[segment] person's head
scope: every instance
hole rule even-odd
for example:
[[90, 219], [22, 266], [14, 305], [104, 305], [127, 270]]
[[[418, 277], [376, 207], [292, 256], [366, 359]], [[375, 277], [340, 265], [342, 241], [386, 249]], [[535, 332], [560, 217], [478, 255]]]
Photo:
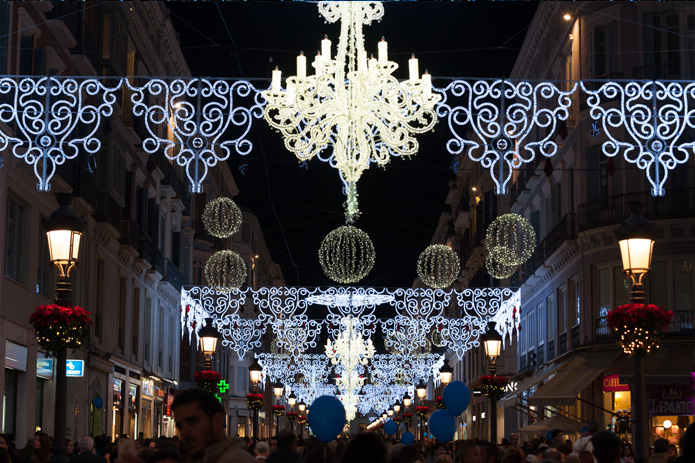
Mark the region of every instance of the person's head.
[[667, 453], [669, 444], [667, 440], [663, 438], [660, 438], [655, 440], [654, 445], [654, 453]]
[[526, 459], [524, 453], [520, 448], [516, 447], [511, 447], [506, 449], [501, 458], [501, 463], [524, 463]]
[[593, 454], [598, 463], [611, 463], [619, 460], [621, 443], [620, 439], [613, 433], [609, 431], [600, 431], [593, 435], [590, 440], [593, 446]]
[[578, 455], [581, 463], [594, 463], [594, 459], [593, 455], [590, 451], [584, 450], [583, 450], [578, 453]]
[[563, 434], [562, 436], [562, 431], [559, 429], [555, 429], [552, 433], [552, 440], [555, 442], [559, 443], [563, 443], [564, 441]]
[[633, 455], [632, 446], [629, 442], [624, 444], [623, 445], [621, 452], [621, 456], [631, 456]]
[[481, 459], [483, 463], [498, 463], [500, 458], [500, 454], [499, 447], [495, 443], [484, 441], [479, 443], [479, 446], [481, 454]]
[[359, 462], [368, 461], [376, 463], [387, 463], [389, 460], [387, 450], [380, 437], [373, 433], [361, 433], [351, 439], [347, 445], [343, 454], [343, 461], [348, 462]]
[[295, 434], [291, 430], [287, 429], [282, 429], [276, 437], [278, 450], [283, 451], [296, 451], [297, 447], [297, 439]]
[[519, 442], [519, 438], [518, 434], [514, 433], [513, 432], [510, 436], [509, 441], [509, 446], [513, 446], [514, 447], [518, 446]]
[[672, 456], [674, 457], [678, 456], [678, 454], [676, 446], [673, 444], [669, 444], [667, 455], [670, 457]]
[[94, 443], [93, 439], [89, 436], [82, 436], [77, 442], [78, 451], [81, 453], [84, 452], [91, 452], [94, 448]]
[[267, 442], [263, 441], [260, 441], [255, 444], [254, 449], [254, 455], [258, 457], [259, 456], [267, 456], [270, 452], [270, 448]]
[[482, 457], [479, 446], [473, 441], [468, 440], [463, 442], [459, 449], [458, 453], [459, 459], [461, 463], [482, 463]]
[[180, 393], [175, 397], [171, 407], [174, 414], [176, 427], [179, 431], [185, 449], [188, 455], [195, 459], [201, 458], [206, 448], [225, 439], [224, 427], [225, 423], [225, 416], [223, 407], [214, 394], [200, 389], [188, 389]]
[[271, 452], [277, 451], [278, 450], [277, 437], [272, 437], [270, 440], [270, 448]]
[[414, 444], [409, 444], [411, 445], [404, 446], [399, 453], [398, 462], [401, 463], [410, 463], [421, 462], [423, 463], [427, 460], [421, 449], [418, 445]]
[[166, 446], [156, 451], [155, 450], [151, 458], [151, 463], [183, 463], [183, 459], [181, 454], [175, 447], [171, 446]]
[[330, 463], [334, 461], [334, 452], [332, 448], [328, 444], [315, 442], [311, 443], [310, 449], [306, 454], [304, 458], [304, 463]]
[[37, 454], [37, 460], [44, 463], [48, 461], [51, 451], [51, 438], [46, 433], [42, 432], [37, 432], [35, 440], [35, 446]]
[[564, 457], [564, 463], [581, 463], [581, 461], [578, 455], [579, 454], [572, 453]]
[[446, 453], [440, 455], [435, 458], [435, 463], [452, 463], [451, 457], [447, 454]]
[[542, 460], [548, 460], [555, 461], [557, 462], [562, 463], [563, 459], [562, 453], [557, 449], [553, 448], [548, 448], [543, 451], [542, 458]]

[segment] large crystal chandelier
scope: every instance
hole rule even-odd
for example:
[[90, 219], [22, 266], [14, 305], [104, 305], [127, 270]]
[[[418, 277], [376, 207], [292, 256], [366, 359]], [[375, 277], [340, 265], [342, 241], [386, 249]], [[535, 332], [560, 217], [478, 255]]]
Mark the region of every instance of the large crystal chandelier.
[[364, 46], [362, 27], [383, 16], [384, 8], [380, 2], [347, 1], [343, 2], [319, 2], [319, 10], [329, 23], [342, 21], [337, 53], [332, 59], [330, 40], [326, 36], [321, 43], [321, 50], [312, 63], [316, 74], [307, 75], [306, 57], [302, 53], [297, 58], [297, 75], [286, 78], [286, 90], [281, 89], [281, 70], [273, 71], [271, 89], [262, 93], [268, 102], [263, 116], [268, 123], [282, 133], [286, 148], [295, 154], [301, 162], [317, 157], [339, 170], [346, 195], [346, 222], [353, 223], [358, 213], [356, 183], [372, 162], [383, 167], [389, 162], [391, 156], [412, 156], [418, 151], [418, 142], [414, 135], [431, 130], [437, 119], [434, 106], [442, 97], [432, 93], [431, 76], [426, 72], [420, 76], [417, 59], [413, 56], [409, 61], [409, 79], [400, 83], [392, 74], [399, 66], [387, 58], [387, 43], [383, 38], [378, 44], [378, 57], [368, 56]]
[[346, 411], [347, 422], [353, 420], [356, 415], [360, 391], [365, 381], [363, 373], [366, 365], [376, 352], [371, 339], [364, 340], [360, 331], [359, 319], [349, 316], [343, 318], [341, 322], [341, 332], [333, 343], [329, 338], [325, 347], [326, 355], [336, 367], [336, 385], [340, 392], [343, 405]]

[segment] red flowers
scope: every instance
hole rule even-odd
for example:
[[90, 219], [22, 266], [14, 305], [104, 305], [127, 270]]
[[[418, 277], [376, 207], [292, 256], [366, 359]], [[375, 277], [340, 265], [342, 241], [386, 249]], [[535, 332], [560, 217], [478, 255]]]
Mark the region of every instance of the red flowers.
[[407, 423], [411, 422], [413, 417], [413, 414], [411, 413], [403, 413], [402, 416], [404, 422]]
[[415, 407], [415, 412], [418, 417], [422, 419], [423, 419], [427, 418], [428, 408], [427, 406], [417, 406], [419, 407]]
[[673, 316], [673, 312], [665, 310], [661, 307], [651, 304], [631, 303], [617, 307], [608, 314], [607, 319], [608, 325], [623, 348], [624, 352], [628, 354], [642, 353], [648, 353], [652, 350], [658, 348], [659, 335], [665, 331]]
[[508, 383], [508, 379], [504, 376], [492, 375], [487, 375], [480, 378], [482, 385], [483, 394], [489, 397], [493, 398], [498, 399], [502, 397], [504, 392], [504, 387], [506, 387]]
[[294, 423], [297, 419], [299, 415], [295, 412], [287, 412], [286, 414], [288, 422], [290, 423]]
[[442, 409], [446, 408], [445, 403], [444, 405], [443, 397], [442, 396], [438, 396], [435, 400], [435, 403], [438, 409]]
[[257, 394], [251, 393], [246, 396], [247, 401], [262, 401], [264, 397], [262, 394]]
[[217, 384], [222, 378], [221, 374], [213, 370], [206, 370], [195, 372], [194, 377], [194, 381], [197, 383], [212, 383]]
[[246, 396], [247, 404], [248, 408], [251, 410], [255, 410], [259, 409], [262, 405], [264, 397], [262, 394], [257, 394], [251, 393]]
[[608, 313], [607, 320], [608, 326], [614, 331], [619, 330], [625, 327], [633, 327], [640, 328], [654, 332], [662, 332], [666, 330], [673, 316], [673, 311], [665, 311], [663, 307], [659, 307], [653, 304], [645, 304], [631, 303], [617, 307]]
[[274, 415], [274, 416], [279, 417], [284, 415], [285, 411], [285, 406], [283, 405], [273, 405], [272, 407], [272, 411]]
[[52, 304], [37, 307], [29, 317], [29, 321], [35, 329], [38, 343], [51, 355], [55, 355], [62, 348], [69, 348], [76, 349], [80, 347], [84, 339], [89, 333], [89, 327], [93, 324], [90, 317], [91, 313], [78, 306], [69, 307]]

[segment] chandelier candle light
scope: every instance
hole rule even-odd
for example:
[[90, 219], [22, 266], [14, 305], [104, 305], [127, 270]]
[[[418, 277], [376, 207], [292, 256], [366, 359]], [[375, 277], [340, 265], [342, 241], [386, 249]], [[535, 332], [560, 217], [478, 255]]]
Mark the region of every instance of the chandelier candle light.
[[297, 58], [297, 74], [286, 79], [286, 90], [281, 89], [281, 71], [276, 68], [272, 74], [271, 88], [263, 93], [267, 101], [264, 119], [283, 135], [285, 146], [302, 162], [317, 157], [338, 169], [347, 195], [345, 216], [348, 223], [353, 223], [359, 213], [357, 202], [356, 183], [372, 162], [383, 168], [393, 156], [409, 157], [417, 153], [419, 145], [414, 135], [426, 132], [432, 129], [437, 119], [434, 106], [442, 97], [432, 93], [431, 76], [426, 72], [420, 77], [417, 59], [413, 56], [409, 61], [409, 79], [400, 83], [392, 74], [399, 66], [388, 59], [387, 41], [383, 39], [378, 43], [378, 55], [369, 57], [365, 49], [362, 27], [382, 18], [385, 9], [380, 2], [325, 2], [319, 2], [319, 10], [329, 23], [342, 22], [336, 55], [332, 59], [331, 41], [326, 36], [321, 42], [321, 50], [312, 62], [315, 72], [312, 76], [307, 73], [307, 59], [302, 52]]

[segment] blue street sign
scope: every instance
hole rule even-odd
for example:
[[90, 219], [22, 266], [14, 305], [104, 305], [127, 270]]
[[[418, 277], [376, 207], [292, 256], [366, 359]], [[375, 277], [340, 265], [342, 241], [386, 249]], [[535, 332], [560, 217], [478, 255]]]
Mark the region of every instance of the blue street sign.
[[66, 363], [66, 377], [84, 377], [84, 360], [72, 360], [68, 359]]

